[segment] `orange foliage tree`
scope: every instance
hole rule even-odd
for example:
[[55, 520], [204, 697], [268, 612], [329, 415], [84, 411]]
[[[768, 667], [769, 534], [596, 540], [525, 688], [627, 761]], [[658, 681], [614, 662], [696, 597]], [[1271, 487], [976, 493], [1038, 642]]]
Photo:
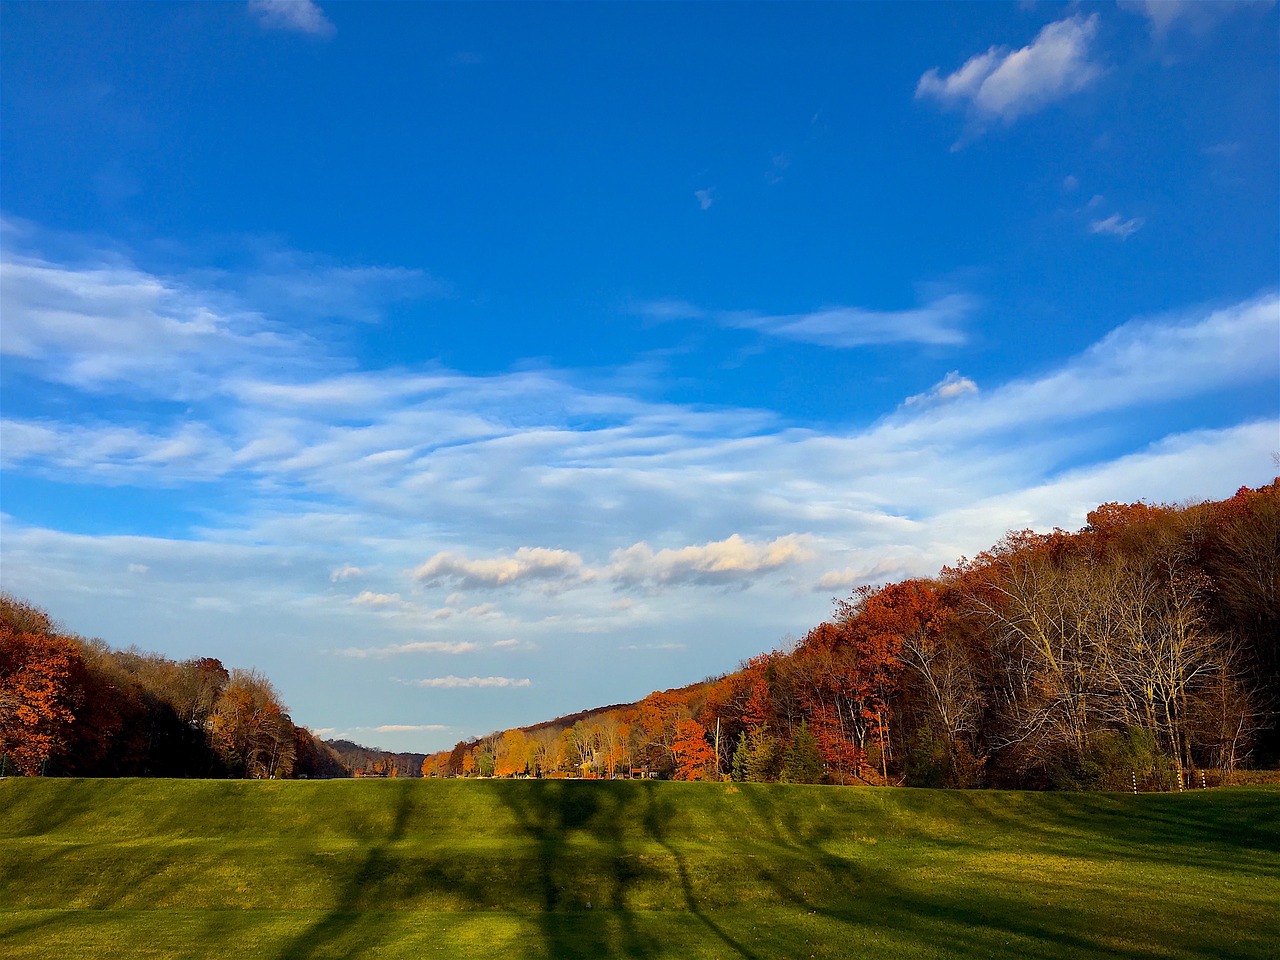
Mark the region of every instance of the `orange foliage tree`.
[[66, 743], [82, 699], [84, 666], [78, 648], [69, 640], [51, 633], [19, 632], [8, 622], [0, 623], [0, 753], [23, 775], [39, 774], [45, 765]]
[[690, 718], [677, 722], [672, 747], [675, 760], [675, 780], [694, 780], [711, 779], [716, 776], [716, 755], [707, 739], [707, 730], [700, 724]]

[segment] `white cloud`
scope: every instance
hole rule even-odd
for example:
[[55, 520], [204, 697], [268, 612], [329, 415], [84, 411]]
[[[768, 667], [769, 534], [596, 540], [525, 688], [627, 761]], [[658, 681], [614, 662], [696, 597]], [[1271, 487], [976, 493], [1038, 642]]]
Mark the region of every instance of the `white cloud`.
[[89, 390], [122, 385], [141, 393], [162, 394], [183, 399], [204, 395], [215, 389], [217, 374], [236, 358], [255, 354], [268, 363], [281, 354], [283, 343], [259, 316], [207, 295], [196, 294], [171, 281], [117, 263], [72, 268], [5, 251], [0, 266], [0, 304], [5, 320], [0, 332], [0, 353], [38, 365], [49, 379]]
[[752, 330], [783, 339], [836, 348], [852, 348], [874, 344], [910, 342], [937, 345], [958, 345], [965, 342], [964, 324], [977, 307], [977, 301], [967, 294], [951, 293], [936, 297], [918, 308], [901, 310], [878, 310], [847, 306], [836, 306], [803, 313], [770, 315], [747, 311], [707, 311], [681, 300], [665, 299], [637, 305], [637, 313], [656, 320], [709, 319], [725, 327]]
[[432, 731], [443, 731], [452, 729], [446, 725], [438, 724], [419, 724], [415, 725], [401, 724], [384, 724], [371, 728], [373, 732], [388, 733], [415, 732]]
[[1095, 234], [1117, 237], [1121, 239], [1126, 239], [1141, 229], [1145, 222], [1141, 216], [1123, 220], [1119, 214], [1113, 214], [1106, 218], [1099, 220], [1092, 220], [1090, 224], [1090, 231]]
[[1275, 0], [1243, 0], [1161, 0], [1117, 0], [1118, 8], [1147, 17], [1152, 32], [1156, 38], [1163, 38], [1176, 28], [1199, 34], [1209, 31], [1221, 21], [1237, 11], [1250, 7], [1264, 9], [1272, 4]]
[[378, 658], [415, 654], [438, 654], [459, 655], [469, 653], [479, 649], [479, 645], [469, 641], [416, 641], [402, 644], [394, 644], [377, 647], [350, 647], [336, 651], [340, 655], [359, 659]]
[[144, 575], [148, 573], [150, 568], [147, 564], [130, 563], [127, 567], [127, 571], [132, 574], [140, 575]]
[[698, 201], [701, 210], [706, 211], [714, 204], [713, 188], [695, 190], [695, 196]]
[[506, 586], [530, 580], [555, 581], [579, 579], [583, 574], [582, 558], [577, 554], [569, 551], [540, 548], [521, 547], [512, 555], [486, 559], [471, 560], [464, 555], [452, 552], [437, 553], [412, 571], [413, 578], [427, 586], [450, 585], [459, 590], [471, 590], [484, 587]]
[[[40, 241], [55, 246], [66, 241], [25, 224], [0, 223], [0, 353], [38, 371], [46, 380], [98, 392], [115, 391], [186, 402], [248, 387], [265, 373], [278, 392], [290, 387], [274, 380], [283, 367], [311, 373], [323, 362], [320, 344], [267, 319], [271, 316], [368, 321], [378, 319], [385, 303], [442, 294], [447, 288], [418, 269], [343, 264], [247, 241], [254, 259], [237, 272], [209, 271], [191, 275], [165, 275], [141, 268], [118, 250], [96, 249], [76, 263], [60, 263], [15, 247]], [[379, 384], [377, 376], [353, 380], [358, 384]]]
[[333, 25], [313, 0], [249, 0], [248, 7], [263, 28], [297, 32], [327, 38], [333, 36], [336, 31]]
[[1089, 47], [1097, 32], [1099, 16], [1095, 13], [1087, 17], [1076, 16], [1046, 25], [1030, 45], [1016, 50], [995, 46], [971, 58], [957, 70], [944, 78], [935, 66], [921, 76], [916, 89], [916, 99], [935, 99], [945, 107], [963, 106], [978, 118], [996, 118], [1008, 123], [1085, 89], [1101, 75], [1101, 68], [1089, 59]]
[[723, 320], [726, 325], [755, 330], [785, 339], [831, 347], [848, 348], [880, 343], [909, 342], [939, 345], [958, 345], [966, 341], [962, 325], [976, 306], [972, 298], [961, 294], [949, 294], [919, 308], [899, 311], [875, 311], [852, 307], [838, 307], [805, 314], [762, 316], [747, 314], [724, 315]]
[[445, 677], [427, 678], [407, 682], [412, 685], [427, 688], [453, 689], [468, 688], [521, 688], [530, 686], [531, 682], [528, 678], [520, 679], [498, 676], [479, 677], [481, 676], [463, 677], [450, 675]]
[[[8, 420], [0, 440], [6, 470], [66, 483], [132, 485], [216, 504], [234, 486], [234, 513], [211, 507], [174, 538], [74, 535], [1, 517], [5, 587], [50, 607], [71, 628], [184, 656], [212, 655], [289, 679], [310, 652], [353, 646], [346, 659], [324, 658], [347, 681], [373, 690], [404, 657], [448, 655], [451, 672], [439, 685], [484, 683], [516, 636], [545, 654], [521, 659], [524, 680], [576, 702], [643, 694], [640, 664], [678, 658], [634, 657], [627, 675], [566, 679], [565, 662], [594, 662], [602, 648], [688, 642], [688, 669], [713, 673], [828, 615], [828, 598], [863, 582], [922, 574], [993, 543], [1007, 527], [1071, 527], [1102, 500], [1230, 495], [1237, 485], [1269, 480], [1276, 440], [1274, 385], [1280, 377], [1277, 335], [1280, 301], [1275, 295], [1124, 323], [1083, 352], [1031, 375], [970, 390], [959, 371], [872, 424], [800, 427], [765, 410], [661, 403], [616, 381], [588, 385], [572, 372], [539, 369], [476, 377], [434, 367], [354, 372], [280, 332], [265, 359], [251, 337], [271, 330], [254, 310], [187, 283], [168, 282], [129, 268], [130, 297], [156, 280], [165, 309], [117, 311], [125, 320], [139, 313], [142, 331], [71, 334], [42, 313], [24, 373], [65, 384], [62, 369], [89, 369], [100, 352], [122, 369], [133, 352], [166, 400], [197, 384], [209, 401], [139, 409], [128, 379], [80, 378], [90, 415]], [[331, 697], [305, 693], [305, 678], [284, 693], [299, 722], [345, 723]], [[1200, 398], [1230, 395], [1239, 420], [1195, 431]], [[84, 269], [41, 260], [63, 286], [103, 287], [100, 264]], [[222, 318], [190, 348], [180, 327], [203, 310]], [[374, 608], [348, 602], [367, 585], [369, 596], [401, 601]], [[699, 316], [697, 307], [668, 303], [665, 316]], [[373, 617], [386, 636], [352, 638]], [[32, 332], [5, 314], [3, 337]], [[417, 604], [424, 582], [449, 597]], [[150, 334], [178, 345], [147, 353]], [[117, 313], [82, 309], [107, 327]], [[372, 584], [379, 569], [403, 578]], [[960, 319], [943, 326], [963, 337]]]
[[909, 397], [903, 402], [907, 406], [925, 406], [979, 393], [979, 388], [973, 380], [963, 376], [957, 371], [951, 371], [940, 381], [927, 391]]
[[402, 606], [403, 602], [399, 594], [382, 594], [369, 591], [363, 591], [349, 601], [354, 605], [377, 607]]
[[626, 586], [697, 584], [746, 584], [760, 574], [805, 561], [811, 557], [805, 537], [793, 534], [780, 537], [768, 543], [751, 543], [736, 533], [724, 540], [700, 545], [654, 551], [644, 541], [613, 552], [608, 574], [613, 581]]
[[496, 641], [492, 644], [495, 649], [506, 650], [534, 650], [538, 649], [538, 645], [527, 641], [512, 638]]

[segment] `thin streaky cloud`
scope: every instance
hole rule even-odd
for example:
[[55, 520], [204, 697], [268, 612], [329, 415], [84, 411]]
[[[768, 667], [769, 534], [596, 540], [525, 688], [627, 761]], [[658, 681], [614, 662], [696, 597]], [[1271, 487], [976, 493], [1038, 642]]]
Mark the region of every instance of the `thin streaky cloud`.
[[1114, 214], [1104, 219], [1096, 219], [1090, 222], [1090, 230], [1093, 234], [1116, 237], [1123, 240], [1131, 236], [1143, 227], [1145, 220], [1140, 217], [1124, 219], [1118, 214]]
[[976, 298], [966, 293], [949, 293], [937, 297], [917, 308], [900, 310], [882, 310], [840, 305], [803, 313], [767, 314], [754, 311], [707, 310], [680, 299], [660, 299], [634, 305], [634, 312], [655, 321], [708, 320], [726, 328], [749, 330], [781, 339], [840, 349], [847, 349], [879, 344], [900, 343], [951, 346], [962, 345], [967, 341], [966, 323], [980, 305]]
[[803, 314], [761, 315], [746, 313], [725, 313], [717, 316], [723, 326], [757, 331], [774, 337], [822, 346], [847, 349], [876, 344], [897, 343], [914, 343], [951, 346], [960, 345], [967, 341], [963, 325], [976, 308], [975, 298], [957, 293], [942, 296], [919, 308], [896, 311], [878, 311], [855, 307], [836, 307]]
[[450, 675], [442, 677], [426, 678], [404, 682], [414, 686], [435, 689], [496, 688], [524, 688], [532, 685], [529, 678], [514, 678], [499, 676], [480, 676], [462, 677]]
[[468, 641], [416, 641], [402, 644], [394, 644], [376, 647], [351, 647], [336, 651], [342, 656], [363, 659], [375, 658], [380, 659], [397, 656], [416, 654], [438, 654], [459, 655], [479, 650], [479, 644]]

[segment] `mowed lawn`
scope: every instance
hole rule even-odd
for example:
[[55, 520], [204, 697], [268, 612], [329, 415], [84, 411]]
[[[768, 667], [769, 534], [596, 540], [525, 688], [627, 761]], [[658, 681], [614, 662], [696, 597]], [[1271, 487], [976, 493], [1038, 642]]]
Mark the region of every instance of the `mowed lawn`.
[[1280, 790], [1253, 788], [1142, 796], [635, 782], [371, 780], [312, 782], [12, 779], [0, 781], [0, 955], [5, 958], [206, 957], [381, 957], [1030, 958], [1047, 957], [1280, 958]]

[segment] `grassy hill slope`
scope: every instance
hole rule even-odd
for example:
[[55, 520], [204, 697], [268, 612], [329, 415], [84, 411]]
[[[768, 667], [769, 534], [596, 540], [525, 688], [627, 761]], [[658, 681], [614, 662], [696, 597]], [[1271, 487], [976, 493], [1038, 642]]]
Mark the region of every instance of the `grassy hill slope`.
[[541, 781], [364, 781], [286, 782], [12, 779], [0, 782], [0, 939], [5, 957], [276, 957], [847, 957], [1273, 957], [1280, 953], [1280, 790], [1246, 789], [1144, 796], [854, 789], [773, 785]]

